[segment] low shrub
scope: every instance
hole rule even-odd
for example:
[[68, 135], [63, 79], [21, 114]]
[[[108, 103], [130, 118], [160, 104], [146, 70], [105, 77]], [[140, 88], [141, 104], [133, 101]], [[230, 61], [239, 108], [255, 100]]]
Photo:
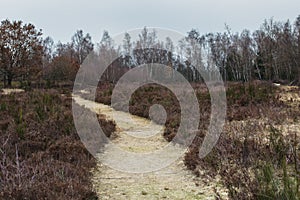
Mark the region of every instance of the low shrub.
[[[73, 121], [71, 108], [72, 100], [69, 96], [62, 96], [57, 90], [33, 90], [25, 93], [13, 94], [6, 96], [1, 96], [0, 105], [4, 105], [0, 111], [0, 199], [93, 199], [97, 199], [96, 193], [93, 190], [90, 178], [91, 174], [91, 169], [96, 166], [96, 161], [90, 153], [88, 152], [77, 134]], [[114, 122], [105, 120], [104, 116], [99, 116], [99, 121], [104, 128], [106, 134], [108, 137], [115, 128]], [[92, 112], [82, 107], [81, 109], [86, 112]]]

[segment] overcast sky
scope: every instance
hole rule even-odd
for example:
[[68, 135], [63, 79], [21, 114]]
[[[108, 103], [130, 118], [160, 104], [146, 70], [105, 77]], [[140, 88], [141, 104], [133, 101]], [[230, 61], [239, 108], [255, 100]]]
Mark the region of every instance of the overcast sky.
[[0, 0], [0, 19], [21, 20], [27, 23], [32, 23], [38, 28], [43, 30], [44, 36], [50, 36], [56, 41], [68, 42], [77, 29], [82, 29], [86, 32], [90, 33], [94, 41], [98, 42], [101, 38], [103, 31], [108, 30], [111, 35], [115, 34], [136, 28], [149, 27], [159, 27], [173, 29], [183, 33], [195, 28], [202, 33], [223, 31], [225, 23], [229, 25], [234, 32], [243, 30], [245, 28], [252, 30], [258, 29], [264, 20], [272, 17], [276, 20], [285, 21], [289, 18], [292, 23], [300, 13], [300, 0], [198, 0], [95, 0], [4, 0]]

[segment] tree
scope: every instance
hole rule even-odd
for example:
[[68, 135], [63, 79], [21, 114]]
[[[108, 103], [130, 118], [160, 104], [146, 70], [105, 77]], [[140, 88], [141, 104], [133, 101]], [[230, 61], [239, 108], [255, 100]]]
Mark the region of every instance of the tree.
[[77, 60], [77, 62], [81, 65], [88, 54], [92, 51], [94, 46], [92, 42], [91, 36], [88, 34], [84, 35], [82, 30], [78, 30], [74, 35], [72, 38], [72, 46], [75, 51], [75, 56]]
[[124, 55], [131, 55], [132, 53], [132, 48], [131, 37], [129, 33], [125, 33], [123, 41], [123, 45]]
[[175, 61], [173, 57], [174, 49], [175, 48], [173, 42], [170, 37], [167, 37], [166, 39], [165, 48], [167, 52], [166, 61], [167, 66], [170, 68], [169, 74], [168, 76], [172, 78], [173, 79], [174, 79], [174, 75], [175, 75], [173, 71], [174, 63]]
[[156, 50], [161, 49], [159, 46], [157, 39], [156, 31], [154, 30], [153, 29], [150, 33], [149, 30], [145, 26], [139, 35], [139, 39], [136, 44], [134, 50], [134, 55], [137, 66], [144, 64], [148, 64], [147, 67], [146, 72], [148, 76], [146, 77], [150, 77], [150, 80], [153, 76], [153, 68], [152, 64], [155, 63], [160, 63], [160, 58], [162, 57], [158, 54], [161, 52], [156, 52]]
[[133, 54], [132, 49], [133, 51], [133, 45], [131, 41], [131, 37], [129, 33], [125, 33], [123, 41], [123, 46], [122, 44], [123, 49], [123, 53], [122, 51], [123, 57], [123, 63], [122, 63], [124, 67], [130, 68], [134, 66]]
[[44, 59], [44, 63], [50, 63], [51, 59], [52, 61], [53, 56], [54, 42], [52, 38], [50, 37], [46, 37], [43, 41], [43, 45]]
[[299, 15], [296, 20], [295, 23], [295, 30], [294, 30], [296, 37], [296, 47], [297, 45], [296, 52], [296, 59], [295, 57], [296, 63], [296, 67], [295, 65], [296, 70], [294, 71], [298, 71], [298, 82], [300, 82], [300, 15]]
[[[52, 53], [52, 57], [50, 61], [48, 62], [44, 60], [44, 69], [43, 67], [44, 73], [44, 77], [47, 81], [55, 83], [57, 81], [74, 81], [77, 72], [80, 66], [78, 60], [76, 56], [76, 52], [73, 47], [72, 43], [68, 43], [64, 44], [60, 42], [57, 43], [55, 53]], [[46, 45], [43, 49], [47, 49]]]
[[253, 68], [255, 60], [254, 46], [253, 43], [249, 30], [243, 30], [241, 34], [240, 35], [239, 43], [241, 58], [242, 71], [243, 77], [242, 75], [242, 80], [247, 82], [251, 80], [253, 72], [254, 71]]
[[43, 54], [42, 40], [41, 35], [42, 35], [41, 31], [37, 30], [34, 25], [30, 24], [25, 24], [21, 21], [16, 21], [10, 22], [9, 20], [5, 20], [1, 22], [0, 29], [0, 72], [3, 78], [3, 81], [5, 88], [6, 86], [11, 87], [13, 79], [18, 78], [22, 81], [24, 80], [29, 82], [33, 76], [38, 74], [41, 69]]
[[47, 80], [55, 83], [57, 81], [74, 81], [76, 74], [79, 68], [79, 67], [78, 63], [74, 62], [70, 57], [64, 56], [56, 56], [58, 57], [54, 57], [51, 63], [46, 67], [45, 66], [44, 78]]
[[116, 74], [115, 65], [113, 65], [113, 61], [115, 61], [115, 59], [119, 57], [119, 53], [118, 50], [115, 49], [113, 40], [110, 36], [108, 32], [109, 31], [104, 31], [102, 38], [98, 47], [99, 51], [100, 62], [99, 65], [102, 69], [106, 69], [101, 78], [101, 80], [107, 81], [116, 82], [117, 78]]

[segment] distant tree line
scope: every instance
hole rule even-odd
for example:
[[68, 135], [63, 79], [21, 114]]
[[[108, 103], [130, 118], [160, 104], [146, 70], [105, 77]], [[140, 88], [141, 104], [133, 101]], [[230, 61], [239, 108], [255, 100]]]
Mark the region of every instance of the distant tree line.
[[[186, 36], [179, 41], [173, 41], [168, 37], [163, 41], [158, 40], [156, 30], [150, 30], [145, 27], [141, 32], [138, 39], [133, 41], [129, 33], [125, 33], [122, 45], [117, 46], [106, 30], [100, 42], [93, 44], [91, 36], [80, 30], [76, 31], [69, 42], [64, 44], [59, 41], [56, 45], [50, 37], [42, 38], [41, 30], [37, 30], [33, 24], [25, 24], [21, 21], [13, 21], [5, 20], [1, 22], [0, 29], [0, 78], [5, 86], [11, 86], [13, 80], [29, 85], [33, 82], [45, 81], [51, 83], [66, 81], [73, 82], [80, 66], [89, 54], [98, 55], [103, 61], [117, 58], [111, 63], [105, 63], [108, 67], [101, 79], [107, 81], [115, 82], [128, 70], [146, 63], [158, 63], [166, 65], [179, 72], [191, 82], [203, 81], [201, 76], [197, 69], [204, 70], [211, 78], [219, 71], [224, 81], [239, 81], [264, 80], [294, 82], [299, 82], [300, 78], [300, 14], [293, 24], [289, 21], [283, 22], [277, 22], [272, 19], [264, 21], [260, 28], [252, 32], [244, 30], [240, 33], [233, 33], [227, 25], [224, 32], [203, 34], [193, 28]], [[146, 71], [150, 77], [155, 73], [150, 64]], [[174, 77], [174, 73], [171, 69], [168, 77]], [[95, 75], [91, 72], [90, 76]]]
[[49, 82], [73, 81], [80, 66], [88, 54], [93, 51], [94, 47], [90, 34], [84, 34], [82, 30], [78, 30], [71, 38], [71, 42], [64, 44], [60, 42], [55, 45], [53, 40], [49, 37], [43, 40], [43, 48], [44, 53], [43, 60], [43, 65], [42, 69], [43, 73], [43, 78]]

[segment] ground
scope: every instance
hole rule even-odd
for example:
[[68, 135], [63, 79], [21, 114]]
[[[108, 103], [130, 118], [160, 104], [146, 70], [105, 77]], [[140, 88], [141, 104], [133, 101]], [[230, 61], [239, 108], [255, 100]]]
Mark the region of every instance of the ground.
[[[195, 176], [191, 171], [187, 170], [183, 162], [183, 156], [168, 167], [154, 172], [138, 174], [138, 173], [133, 174], [112, 169], [99, 162], [97, 167], [93, 172], [93, 185], [100, 199], [215, 199], [216, 195], [221, 195], [225, 200], [227, 197], [227, 192], [220, 182], [217, 178], [213, 181], [208, 180], [204, 180]], [[124, 112], [117, 111], [117, 115], [113, 117], [118, 117], [117, 131], [113, 142], [124, 150], [137, 153], [148, 152], [159, 149], [167, 145], [169, 143], [162, 137], [163, 127], [150, 121]], [[81, 105], [84, 105], [94, 111], [105, 115], [111, 119], [113, 109], [105, 105], [93, 102], [77, 97], [74, 100]], [[154, 132], [158, 133], [150, 138], [136, 138], [130, 135], [138, 135], [141, 133]], [[105, 156], [106, 152], [113, 153], [108, 145], [100, 156]], [[136, 120], [136, 123], [130, 119]], [[126, 160], [126, 156], [122, 159]]]

